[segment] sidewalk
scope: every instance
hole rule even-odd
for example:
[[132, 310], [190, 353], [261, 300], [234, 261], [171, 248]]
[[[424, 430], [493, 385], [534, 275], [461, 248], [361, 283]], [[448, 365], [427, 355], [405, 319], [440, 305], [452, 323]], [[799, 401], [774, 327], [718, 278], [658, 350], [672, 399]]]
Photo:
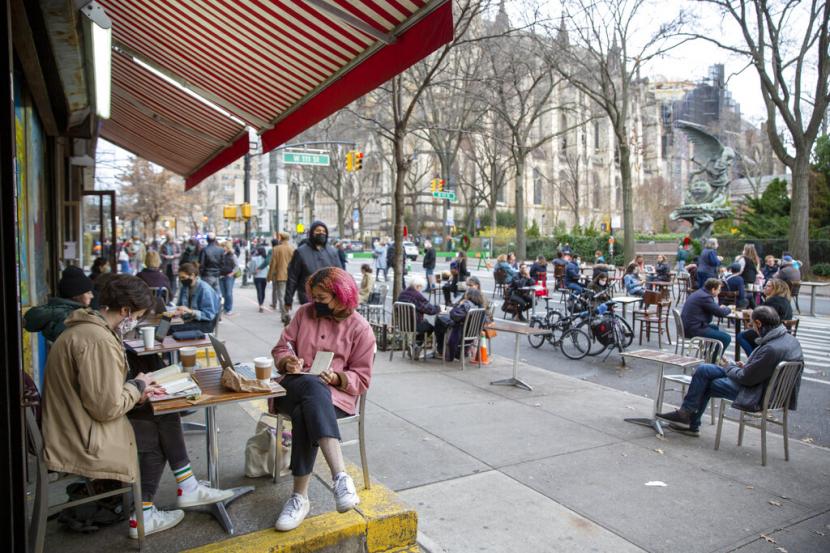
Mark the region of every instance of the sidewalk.
[[[706, 552], [719, 551], [808, 553], [830, 550], [830, 451], [791, 440], [790, 462], [784, 462], [781, 438], [769, 435], [768, 467], [760, 467], [760, 432], [748, 428], [743, 447], [736, 447], [737, 426], [727, 422], [720, 451], [713, 451], [714, 427], [704, 425], [700, 439], [669, 432], [659, 441], [649, 429], [622, 422], [624, 417], [650, 415], [652, 400], [522, 364], [520, 374], [535, 390], [491, 386], [488, 382], [510, 375], [510, 360], [496, 355], [492, 366], [461, 371], [459, 364], [445, 366], [437, 360], [415, 363], [379, 351], [367, 407], [368, 456], [372, 479], [394, 490], [418, 512], [419, 543], [428, 553], [505, 552]], [[241, 533], [271, 528], [279, 508], [290, 492], [290, 480], [275, 486], [266, 478], [253, 480], [243, 477], [245, 440], [253, 433], [257, 408], [231, 406], [218, 410], [221, 485], [257, 485], [257, 491], [228, 508]], [[276, 313], [257, 314], [241, 292], [237, 317], [224, 320], [219, 333], [236, 361], [249, 360], [270, 350], [282, 329]], [[229, 538], [208, 515], [190, 513], [178, 528], [148, 538], [148, 551], [175, 551]], [[46, 544], [49, 551], [123, 551], [133, 547], [122, 524], [87, 536], [67, 533], [51, 522]], [[331, 493], [316, 479], [312, 486], [312, 515], [334, 510]], [[197, 476], [204, 477], [204, 436], [192, 434], [187, 438]], [[175, 501], [171, 475], [165, 474], [157, 502], [163, 507]], [[352, 463], [360, 463], [356, 445], [343, 450]], [[632, 363], [630, 370], [649, 373], [654, 367]], [[347, 427], [342, 438], [349, 440], [357, 429]], [[646, 487], [649, 481], [663, 481], [667, 487]], [[551, 362], [565, 362], [560, 356], [551, 355]]]

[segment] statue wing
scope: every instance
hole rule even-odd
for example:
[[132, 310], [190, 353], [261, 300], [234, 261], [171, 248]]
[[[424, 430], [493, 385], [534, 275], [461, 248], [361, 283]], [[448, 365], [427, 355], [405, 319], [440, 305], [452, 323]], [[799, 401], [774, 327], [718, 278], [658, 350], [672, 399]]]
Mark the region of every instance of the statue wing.
[[723, 152], [724, 146], [716, 137], [711, 134], [701, 125], [687, 121], [679, 120], [674, 125], [683, 131], [694, 145], [694, 158], [701, 163], [705, 163], [714, 158], [719, 158]]

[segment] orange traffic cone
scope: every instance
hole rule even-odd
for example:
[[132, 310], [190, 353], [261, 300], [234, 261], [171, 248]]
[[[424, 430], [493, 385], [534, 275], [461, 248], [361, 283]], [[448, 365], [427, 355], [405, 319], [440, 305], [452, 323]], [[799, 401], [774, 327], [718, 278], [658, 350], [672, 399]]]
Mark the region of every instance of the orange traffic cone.
[[480, 345], [474, 361], [483, 365], [487, 365], [490, 364], [488, 353], [487, 339], [483, 334], [480, 340]]

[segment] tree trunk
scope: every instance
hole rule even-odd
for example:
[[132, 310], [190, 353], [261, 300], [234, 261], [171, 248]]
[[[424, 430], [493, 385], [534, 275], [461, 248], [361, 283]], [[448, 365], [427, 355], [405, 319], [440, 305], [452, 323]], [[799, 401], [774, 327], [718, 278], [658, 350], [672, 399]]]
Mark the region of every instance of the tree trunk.
[[801, 269], [802, 277], [810, 273], [811, 268], [809, 248], [809, 188], [810, 166], [809, 151], [804, 149], [796, 149], [795, 162], [792, 168], [791, 205], [789, 228], [789, 250], [794, 259], [801, 261], [802, 265]]
[[525, 260], [526, 256], [525, 206], [524, 168], [525, 164], [525, 155], [520, 155], [516, 160], [516, 183], [515, 192], [516, 214], [516, 249], [515, 254], [520, 262]]
[[394, 248], [393, 263], [394, 277], [392, 298], [397, 298], [401, 291], [403, 265], [401, 256], [403, 236], [404, 218], [404, 209], [406, 178], [407, 167], [404, 152], [404, 136], [403, 129], [397, 127], [393, 146], [396, 168], [394, 198]]
[[623, 205], [623, 220], [624, 242], [623, 248], [624, 264], [634, 258], [635, 254], [635, 240], [632, 199], [633, 194], [632, 190], [630, 156], [630, 149], [625, 138], [619, 138], [619, 150]]
[[344, 201], [342, 198], [337, 202], [337, 215], [338, 231], [340, 239], [344, 239], [346, 236], [345, 208]]

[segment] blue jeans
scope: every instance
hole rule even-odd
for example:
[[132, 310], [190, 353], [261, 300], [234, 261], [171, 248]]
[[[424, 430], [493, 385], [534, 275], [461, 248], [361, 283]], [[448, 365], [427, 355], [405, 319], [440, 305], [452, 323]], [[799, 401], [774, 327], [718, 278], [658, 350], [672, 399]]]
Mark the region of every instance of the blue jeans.
[[572, 283], [567, 284], [567, 288], [571, 290], [572, 290], [578, 294], [582, 293], [584, 289], [583, 286], [578, 283], [574, 282], [570, 282]]
[[710, 324], [708, 328], [697, 333], [697, 336], [716, 339], [723, 344], [723, 353], [725, 353], [731, 342], [731, 338], [729, 334], [720, 330], [718, 326]]
[[233, 293], [235, 281], [235, 277], [232, 275], [230, 276], [226, 276], [220, 277], [220, 287], [222, 296], [224, 299], [224, 313], [231, 313], [233, 306]]
[[755, 330], [750, 329], [742, 332], [738, 334], [737, 338], [737, 342], [742, 349], [747, 355], [747, 356], [751, 354], [753, 350], [757, 347], [756, 342], [758, 335]]
[[697, 283], [699, 290], [704, 288], [705, 281], [709, 279], [709, 278], [713, 278], [713, 275], [703, 272], [696, 272]]
[[734, 401], [739, 391], [739, 385], [728, 377], [721, 367], [711, 364], [700, 364], [693, 375], [681, 408], [693, 415], [690, 424], [690, 429], [695, 430], [699, 429], [701, 418], [711, 398], [723, 398]]

